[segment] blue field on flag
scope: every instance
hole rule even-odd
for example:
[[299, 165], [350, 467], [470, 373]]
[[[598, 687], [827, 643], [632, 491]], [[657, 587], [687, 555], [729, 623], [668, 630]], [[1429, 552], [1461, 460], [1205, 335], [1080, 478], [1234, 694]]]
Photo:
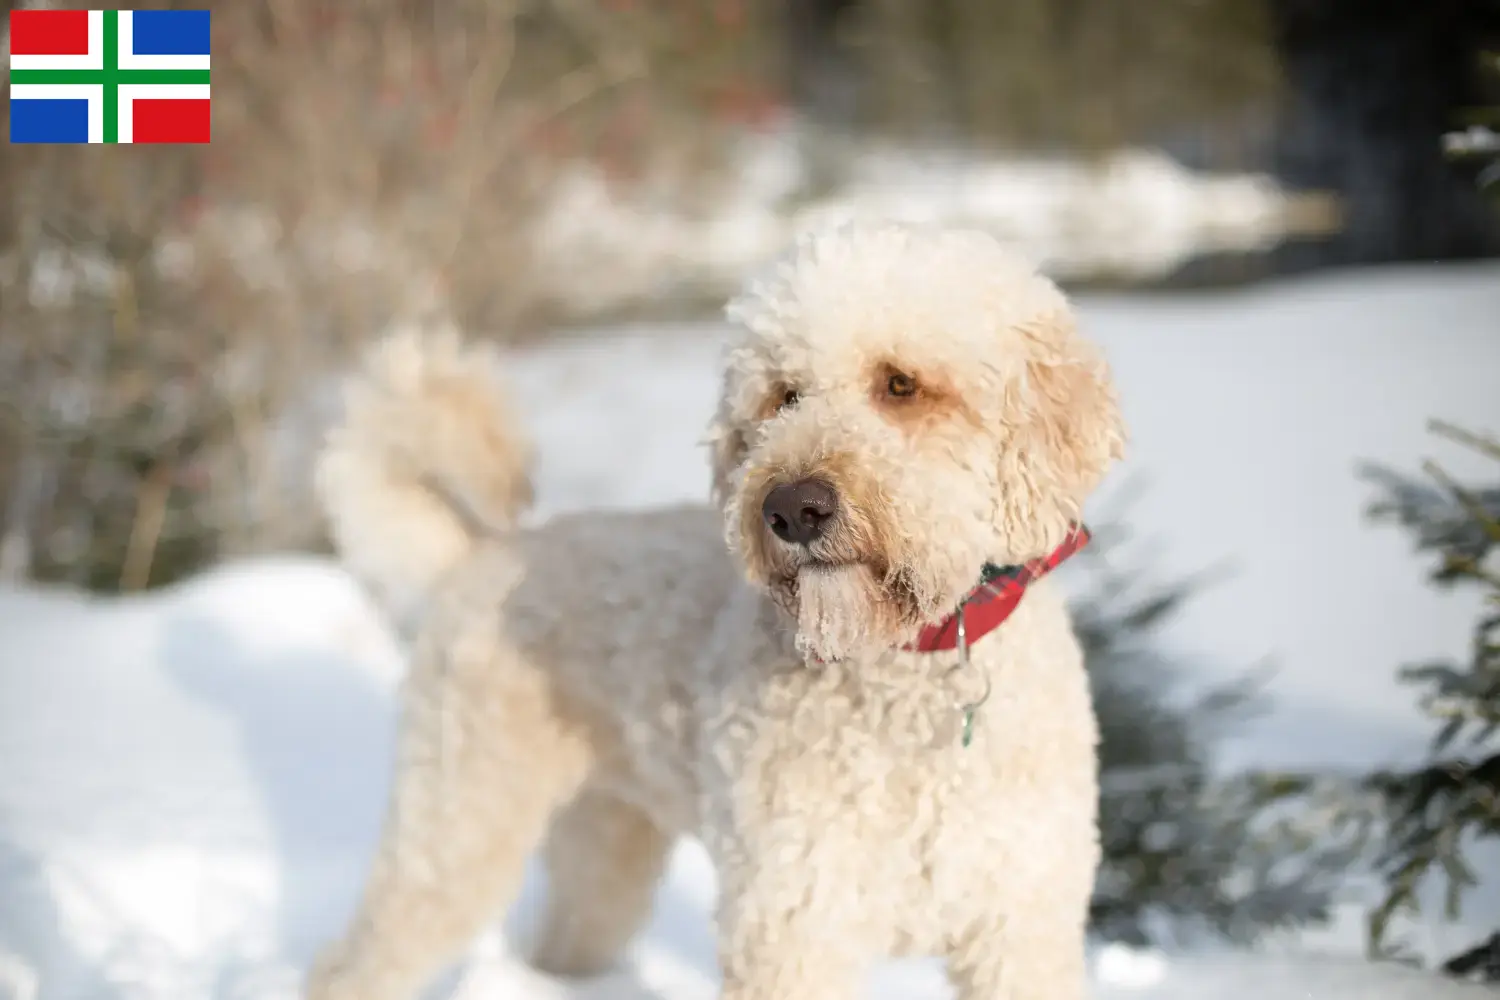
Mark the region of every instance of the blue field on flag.
[[10, 134], [12, 142], [68, 144], [89, 142], [89, 102], [84, 99], [12, 99], [10, 103]]
[[210, 55], [210, 16], [208, 11], [133, 11], [133, 51], [136, 56], [154, 55]]

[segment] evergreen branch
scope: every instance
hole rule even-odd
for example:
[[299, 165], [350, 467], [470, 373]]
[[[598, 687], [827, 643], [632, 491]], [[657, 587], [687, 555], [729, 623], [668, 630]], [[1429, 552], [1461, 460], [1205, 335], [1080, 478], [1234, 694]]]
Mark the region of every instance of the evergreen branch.
[[1451, 477], [1434, 460], [1423, 461], [1422, 467], [1425, 472], [1456, 499], [1483, 529], [1492, 542], [1500, 544], [1500, 521], [1490, 515], [1482, 503], [1474, 494]]
[[1500, 442], [1490, 436], [1478, 434], [1442, 420], [1435, 419], [1429, 422], [1428, 428], [1430, 432], [1467, 446], [1500, 462]]
[[1496, 933], [1472, 948], [1448, 960], [1443, 966], [1443, 971], [1451, 976], [1466, 977], [1480, 972], [1487, 981], [1500, 981], [1500, 933]]
[[[1500, 838], [1500, 752], [1492, 743], [1500, 727], [1500, 647], [1495, 640], [1500, 618], [1492, 609], [1500, 603], [1500, 573], [1486, 565], [1500, 541], [1500, 488], [1471, 489], [1460, 484], [1434, 461], [1421, 465], [1437, 489], [1376, 467], [1365, 474], [1382, 486], [1386, 496], [1369, 509], [1374, 516], [1393, 516], [1416, 537], [1418, 549], [1438, 554], [1441, 563], [1430, 579], [1439, 586], [1464, 579], [1486, 587], [1486, 608], [1474, 625], [1470, 659], [1464, 665], [1439, 662], [1406, 666], [1399, 672], [1403, 682], [1421, 686], [1420, 706], [1439, 724], [1432, 753], [1443, 756], [1466, 731], [1473, 759], [1442, 757], [1412, 770], [1375, 772], [1362, 784], [1377, 797], [1381, 847], [1373, 863], [1386, 884], [1384, 896], [1368, 915], [1368, 946], [1373, 955], [1389, 954], [1392, 946], [1388, 939], [1392, 918], [1400, 912], [1418, 913], [1420, 889], [1435, 875], [1444, 883], [1444, 911], [1448, 919], [1458, 918], [1464, 896], [1479, 880], [1464, 852], [1472, 838]], [[1450, 974], [1500, 976], [1499, 936], [1452, 959], [1444, 967]], [[1500, 462], [1500, 446], [1494, 439], [1434, 420], [1431, 431]]]
[[[1472, 556], [1464, 555], [1449, 555], [1444, 562], [1444, 573], [1463, 576], [1488, 584], [1492, 588], [1500, 588], [1500, 574], [1482, 565]], [[1500, 522], [1492, 522], [1485, 527], [1491, 531], [1500, 532]], [[1500, 544], [1500, 536], [1495, 539]]]

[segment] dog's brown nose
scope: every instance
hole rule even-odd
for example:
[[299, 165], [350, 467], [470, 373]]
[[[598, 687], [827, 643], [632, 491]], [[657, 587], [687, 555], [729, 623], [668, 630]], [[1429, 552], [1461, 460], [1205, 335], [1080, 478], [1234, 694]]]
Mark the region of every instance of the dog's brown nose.
[[828, 523], [838, 511], [838, 495], [830, 485], [818, 479], [803, 479], [795, 482], [776, 486], [766, 496], [762, 509], [764, 519], [775, 535], [784, 541], [795, 544], [808, 545], [822, 536]]

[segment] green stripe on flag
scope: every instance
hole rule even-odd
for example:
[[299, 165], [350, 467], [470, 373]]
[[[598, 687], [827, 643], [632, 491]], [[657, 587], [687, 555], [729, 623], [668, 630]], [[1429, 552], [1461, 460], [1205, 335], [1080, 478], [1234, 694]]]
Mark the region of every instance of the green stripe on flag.
[[[210, 70], [132, 69], [114, 70], [117, 84], [208, 84], [210, 80]], [[98, 70], [28, 70], [11, 70], [10, 77], [12, 84], [100, 84], [105, 82], [105, 72]]]
[[103, 103], [103, 143], [118, 143], [118, 82], [115, 78], [118, 71], [118, 11], [108, 10], [103, 13], [103, 57], [102, 62], [104, 78], [102, 95]]

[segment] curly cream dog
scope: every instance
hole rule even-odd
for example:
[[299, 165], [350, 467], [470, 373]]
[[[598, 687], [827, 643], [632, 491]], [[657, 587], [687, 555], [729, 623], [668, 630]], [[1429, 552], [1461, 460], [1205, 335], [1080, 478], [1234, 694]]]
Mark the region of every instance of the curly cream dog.
[[1084, 927], [1097, 860], [1095, 726], [1079, 648], [1058, 592], [1040, 580], [995, 628], [956, 636], [959, 603], [994, 596], [978, 584], [983, 567], [1022, 564], [1067, 547], [1083, 500], [1121, 449], [1123, 430], [1107, 370], [1055, 288], [982, 234], [871, 226], [812, 236], [728, 307], [743, 336], [729, 354], [712, 439], [713, 506], [562, 516], [534, 530], [512, 527], [528, 496], [529, 453], [486, 354], [447, 336], [398, 335], [374, 351], [319, 462], [319, 489], [344, 558], [388, 604], [413, 646], [399, 765], [384, 838], [357, 918], [312, 974], [308, 994], [317, 1000], [408, 999], [512, 899], [529, 853], [540, 844], [550, 873], [550, 900], [534, 965], [562, 976], [605, 971], [645, 921], [671, 843], [682, 833], [701, 836], [720, 873], [719, 955], [729, 1000], [825, 1000], [855, 996], [866, 963], [885, 955], [945, 955], [961, 999], [1080, 1000], [1085, 994]]

